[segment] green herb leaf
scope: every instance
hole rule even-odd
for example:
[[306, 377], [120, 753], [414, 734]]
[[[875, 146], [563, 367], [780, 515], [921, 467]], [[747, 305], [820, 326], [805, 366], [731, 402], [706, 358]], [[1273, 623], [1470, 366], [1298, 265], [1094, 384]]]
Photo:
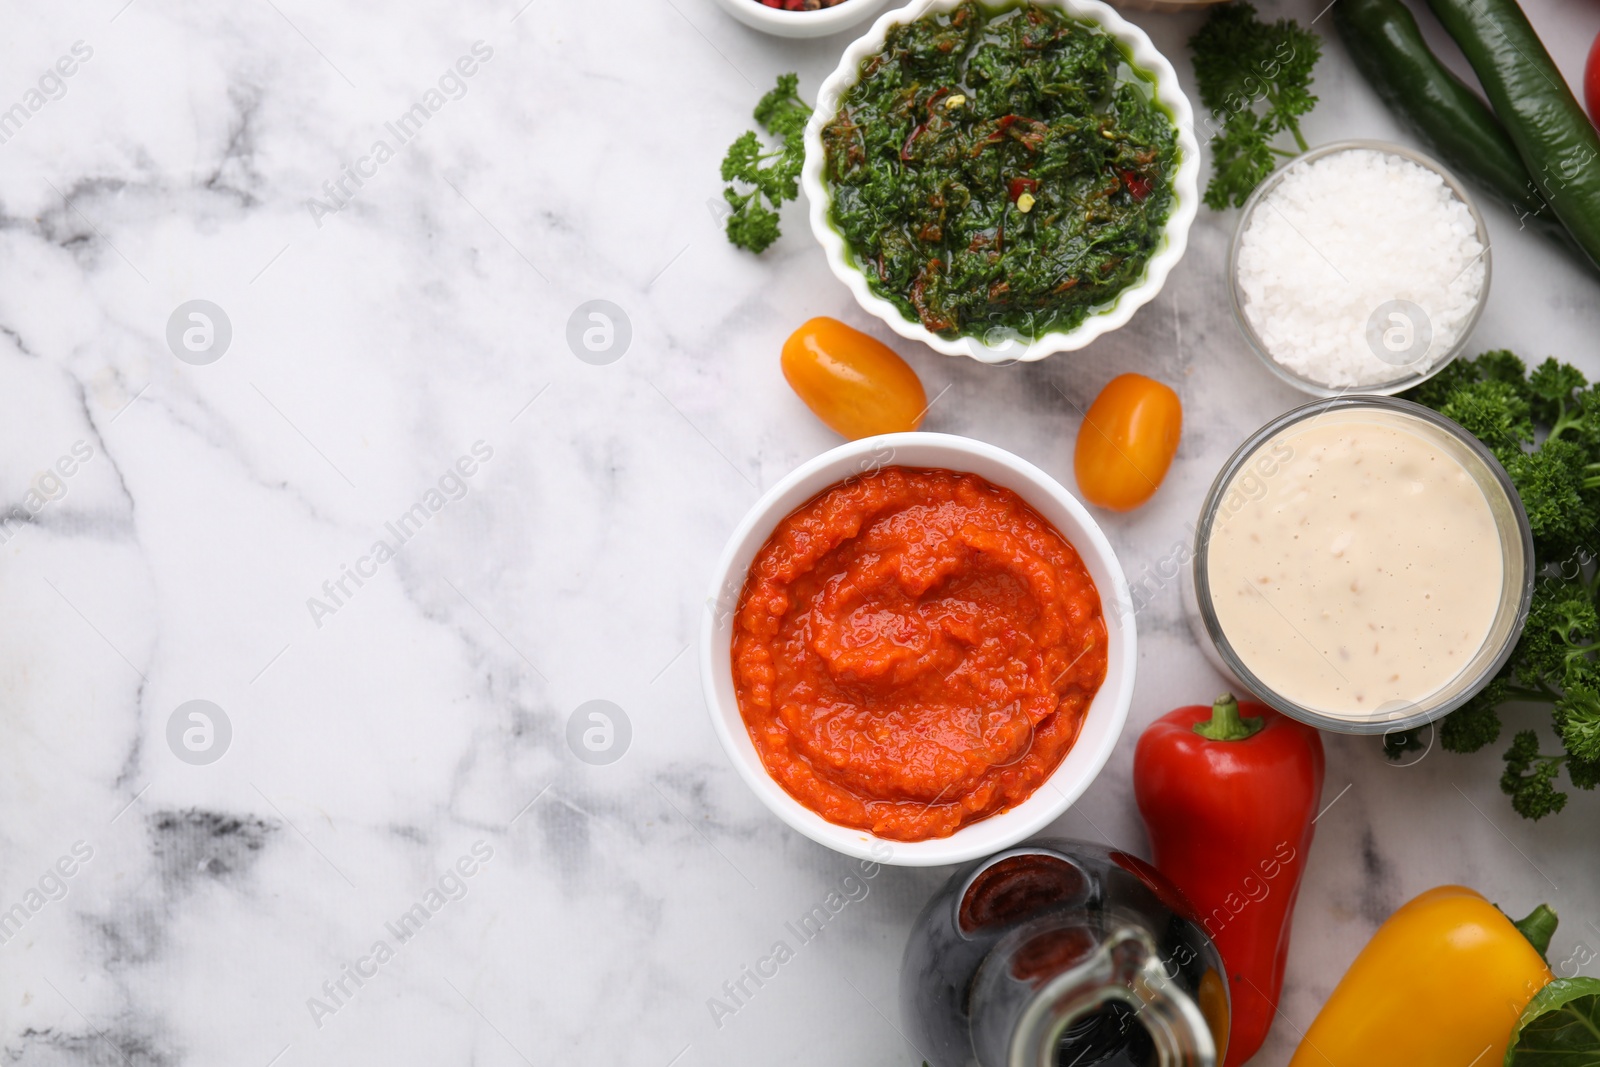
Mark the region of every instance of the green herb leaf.
[[1571, 365], [1559, 363], [1553, 358], [1549, 358], [1528, 375], [1528, 384], [1534, 396], [1533, 414], [1543, 423], [1554, 424], [1561, 422], [1573, 400], [1576, 392], [1585, 388], [1588, 384], [1582, 373]]
[[730, 188], [725, 191], [725, 197], [736, 209], [727, 220], [726, 231], [731, 242], [754, 253], [761, 253], [781, 235], [778, 214], [764, 205], [757, 193], [750, 193], [742, 197]]
[[1204, 200], [1208, 207], [1219, 211], [1231, 206], [1242, 206], [1251, 191], [1273, 171], [1279, 159], [1254, 115], [1244, 111], [1226, 124], [1225, 134], [1212, 140], [1213, 176], [1205, 191]]
[[813, 110], [798, 97], [798, 76], [794, 73], [778, 75], [776, 87], [761, 98], [753, 112], [753, 117], [775, 136], [787, 133], [797, 118], [801, 129]]
[[1576, 443], [1565, 438], [1547, 439], [1535, 452], [1513, 455], [1505, 466], [1521, 498], [1532, 528], [1537, 556], [1549, 561], [1558, 562], [1592, 542], [1596, 519], [1595, 509], [1586, 492], [1590, 475], [1587, 465], [1592, 455]]
[[1449, 394], [1440, 407], [1441, 413], [1454, 420], [1485, 443], [1503, 464], [1509, 465], [1534, 438], [1534, 427], [1528, 402], [1517, 387], [1505, 382], [1492, 379], [1465, 384]]
[[1562, 700], [1555, 706], [1554, 719], [1557, 731], [1569, 753], [1578, 759], [1590, 762], [1600, 761], [1600, 694], [1588, 686], [1574, 685], [1569, 686]]
[[798, 197], [798, 180], [804, 161], [804, 129], [813, 111], [797, 94], [798, 77], [791, 73], [778, 76], [776, 87], [761, 98], [752, 114], [769, 135], [780, 140], [782, 145], [770, 149], [755, 131], [744, 132], [730, 147], [721, 165], [722, 180], [737, 184], [726, 187], [723, 196], [733, 210], [726, 222], [727, 237], [734, 245], [759, 254], [781, 235], [778, 210], [784, 202]]
[[1439, 740], [1441, 747], [1449, 751], [1464, 753], [1477, 751], [1499, 739], [1502, 727], [1501, 719], [1496, 709], [1504, 699], [1507, 684], [1503, 677], [1497, 677], [1462, 707], [1444, 719], [1439, 726]]
[[1596, 649], [1592, 642], [1600, 630], [1600, 618], [1586, 588], [1579, 580], [1547, 575], [1536, 584], [1524, 630], [1516, 652], [1520, 678], [1531, 684], [1565, 685], [1571, 667]]
[[739, 180], [749, 182], [757, 172], [763, 153], [763, 147], [755, 131], [747, 131], [730, 146], [721, 166], [721, 174], [724, 181], [732, 181]]
[[1405, 394], [1411, 400], [1440, 410], [1455, 391], [1474, 382], [1487, 381], [1500, 381], [1512, 386], [1520, 398], [1526, 402], [1531, 402], [1531, 393], [1526, 384], [1526, 367], [1515, 354], [1507, 350], [1493, 350], [1470, 360], [1454, 360], [1426, 382]]
[[1418, 727], [1410, 730], [1384, 734], [1382, 743], [1383, 753], [1390, 761], [1398, 761], [1409, 751], [1425, 751], [1428, 743], [1423, 740], [1424, 727]]
[[1600, 761], [1585, 760], [1575, 756], [1569, 756], [1566, 762], [1566, 768], [1569, 779], [1575, 787], [1591, 791], [1600, 785]]
[[1506, 766], [1501, 781], [1501, 791], [1511, 797], [1513, 809], [1522, 816], [1535, 821], [1547, 815], [1561, 812], [1567, 801], [1567, 795], [1554, 787], [1553, 781], [1561, 768], [1561, 759], [1540, 754], [1537, 735], [1531, 729], [1516, 734], [1512, 746], [1503, 756]]
[[1204, 201], [1215, 210], [1242, 205], [1254, 189], [1272, 170], [1279, 156], [1294, 154], [1272, 143], [1274, 137], [1287, 131], [1300, 151], [1308, 149], [1297, 120], [1314, 108], [1318, 98], [1309, 91], [1314, 67], [1320, 55], [1320, 38], [1291, 20], [1261, 23], [1252, 4], [1240, 2], [1214, 8], [1190, 42], [1201, 101], [1208, 114], [1214, 171]]
[[1600, 980], [1586, 977], [1557, 978], [1543, 988], [1527, 1005], [1517, 1023], [1504, 1061], [1505, 1067], [1595, 1067], [1600, 1064]]

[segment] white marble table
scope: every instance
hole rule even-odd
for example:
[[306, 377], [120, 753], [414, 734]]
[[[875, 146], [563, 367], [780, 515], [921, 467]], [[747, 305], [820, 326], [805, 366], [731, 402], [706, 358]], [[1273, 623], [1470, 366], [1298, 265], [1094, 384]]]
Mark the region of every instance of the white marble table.
[[[777, 347], [801, 318], [830, 313], [890, 338], [855, 308], [790, 210], [783, 241], [760, 260], [729, 247], [713, 214], [720, 155], [776, 73], [796, 69], [809, 95], [845, 41], [781, 42], [739, 27], [708, 0], [421, 4], [97, 0], [8, 11], [0, 110], [22, 103], [0, 146], [0, 501], [13, 510], [0, 533], [0, 911], [23, 906], [0, 947], [0, 1061], [33, 1065], [326, 1064], [891, 1064], [909, 1056], [896, 1029], [896, 972], [906, 926], [942, 872], [887, 869], [733, 1015], [715, 1021], [706, 1005], [847, 874], [851, 863], [789, 832], [752, 799], [718, 749], [704, 713], [692, 654], [706, 577], [727, 533], [764, 486], [834, 442], [781, 381]], [[1513, 816], [1496, 788], [1496, 752], [1389, 767], [1372, 740], [1330, 738], [1327, 801], [1296, 922], [1285, 1021], [1258, 1062], [1276, 1065], [1375, 924], [1413, 893], [1451, 879], [1476, 885], [1515, 911], [1547, 898], [1564, 916], [1556, 957], [1600, 943], [1594, 794], [1534, 828]], [[1154, 504], [1105, 525], [1134, 578], [1179, 545], [1216, 466], [1247, 431], [1298, 400], [1252, 362], [1229, 318], [1220, 266], [1234, 216], [1205, 213], [1167, 289], [1125, 329], [1078, 355], [998, 370], [897, 344], [939, 398], [927, 428], [973, 435], [1021, 453], [1069, 484], [1078, 405], [1117, 371], [1140, 370], [1175, 384], [1188, 413], [1178, 464]], [[1596, 284], [1493, 212], [1494, 292], [1476, 339], [1600, 370]], [[1107, 771], [1056, 829], [1144, 850], [1127, 778], [1137, 727], [1217, 688], [1167, 588], [1141, 616], [1141, 679], [1129, 731]], [[1330, 41], [1311, 140], [1397, 133]], [[624, 309], [632, 338], [620, 360], [593, 366], [568, 348], [568, 317], [596, 298]], [[617, 762], [590, 766], [568, 747], [568, 717], [591, 699], [623, 708], [632, 736]], [[1579, 0], [1529, 0], [1566, 70], [1575, 77], [1600, 12]], [[232, 334], [214, 362], [173, 355], [168, 320], [193, 299], [220, 307]], [[1195, 17], [1135, 15], [1182, 68]], [[213, 733], [188, 715], [208, 700]], [[1305, 22], [1320, 4], [1283, 5]]]

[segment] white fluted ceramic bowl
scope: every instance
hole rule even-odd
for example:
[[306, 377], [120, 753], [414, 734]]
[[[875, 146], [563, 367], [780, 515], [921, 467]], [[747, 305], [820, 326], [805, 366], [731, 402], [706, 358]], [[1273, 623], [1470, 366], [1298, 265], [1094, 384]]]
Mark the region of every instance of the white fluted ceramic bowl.
[[843, 32], [864, 21], [884, 5], [885, 0], [847, 0], [834, 6], [810, 11], [792, 11], [764, 6], [756, 0], [718, 0], [721, 7], [737, 20], [755, 29], [781, 37], [808, 38]]
[[924, 343], [945, 355], [966, 355], [989, 364], [1035, 361], [1058, 352], [1077, 350], [1127, 323], [1138, 309], [1155, 298], [1186, 249], [1187, 234], [1199, 208], [1199, 150], [1194, 131], [1194, 112], [1169, 61], [1156, 49], [1144, 32], [1099, 0], [1035, 0], [1038, 4], [1060, 8], [1075, 17], [1095, 24], [1126, 47], [1135, 66], [1154, 77], [1157, 99], [1170, 113], [1177, 129], [1180, 160], [1173, 182], [1175, 195], [1161, 244], [1147, 264], [1143, 281], [1122, 291], [1111, 303], [1093, 312], [1074, 330], [1050, 332], [1032, 340], [1007, 336], [943, 338], [904, 316], [896, 306], [872, 292], [861, 269], [853, 263], [844, 239], [829, 220], [831, 196], [823, 177], [822, 128], [835, 116], [841, 96], [857, 81], [861, 61], [882, 49], [889, 29], [929, 13], [953, 10], [962, 0], [916, 0], [904, 7], [883, 13], [866, 34], [848, 47], [838, 67], [820, 86], [817, 107], [805, 132], [806, 152], [801, 181], [809, 202], [811, 228], [825, 252], [831, 270], [849, 288], [859, 304], [902, 337]]

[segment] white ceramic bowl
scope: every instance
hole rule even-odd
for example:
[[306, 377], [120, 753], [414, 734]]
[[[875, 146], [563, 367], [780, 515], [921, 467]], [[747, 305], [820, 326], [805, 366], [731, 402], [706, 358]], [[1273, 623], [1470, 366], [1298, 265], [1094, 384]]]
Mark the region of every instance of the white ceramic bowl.
[[811, 228], [824, 250], [831, 270], [849, 288], [862, 308], [880, 318], [901, 337], [922, 342], [946, 355], [966, 355], [988, 364], [1038, 360], [1057, 352], [1077, 350], [1127, 323], [1136, 311], [1159, 293], [1168, 275], [1185, 251], [1188, 231], [1199, 207], [1199, 148], [1195, 137], [1193, 110], [1169, 61], [1155, 48], [1145, 33], [1100, 0], [1034, 0], [1094, 23], [1125, 46], [1137, 67], [1156, 78], [1156, 96], [1170, 111], [1177, 129], [1180, 163], [1173, 181], [1175, 196], [1164, 230], [1164, 241], [1148, 261], [1143, 281], [1121, 292], [1111, 304], [1091, 314], [1075, 330], [1051, 332], [1031, 340], [994, 330], [989, 337], [942, 338], [904, 316], [892, 303], [872, 293], [861, 270], [851, 262], [843, 237], [828, 220], [831, 198], [823, 179], [822, 128], [835, 116], [841, 95], [856, 82], [861, 61], [882, 49], [889, 29], [928, 13], [952, 10], [961, 0], [916, 0], [903, 8], [884, 12], [865, 35], [848, 47], [839, 66], [820, 86], [817, 108], [805, 132], [806, 152], [801, 181], [809, 202]]
[[768, 7], [755, 0], [719, 0], [720, 5], [737, 20], [751, 27], [777, 36], [800, 38], [823, 36], [844, 31], [861, 23], [881, 8], [886, 0], [846, 0], [830, 8], [822, 8], [812, 11], [791, 11]]
[[[1106, 763], [1123, 730], [1132, 697], [1137, 657], [1133, 607], [1124, 574], [1105, 536], [1083, 505], [1052, 477], [1030, 463], [995, 446], [958, 436], [918, 432], [868, 438], [839, 446], [800, 466], [770, 489], [740, 522], [720, 557], [702, 620], [700, 651], [702, 683], [714, 730], [743, 780], [780, 819], [810, 839], [849, 856], [902, 866], [930, 866], [957, 863], [992, 854], [1034, 835], [1060, 816], [1078, 799]], [[1054, 772], [1023, 804], [962, 828], [949, 837], [915, 842], [888, 841], [864, 831], [830, 823], [801, 804], [768, 775], [741, 716], [733, 683], [731, 653], [733, 615], [752, 560], [782, 519], [829, 487], [854, 475], [894, 465], [970, 472], [1017, 493], [1074, 545], [1099, 591], [1108, 631], [1108, 674], [1087, 711], [1078, 739]]]

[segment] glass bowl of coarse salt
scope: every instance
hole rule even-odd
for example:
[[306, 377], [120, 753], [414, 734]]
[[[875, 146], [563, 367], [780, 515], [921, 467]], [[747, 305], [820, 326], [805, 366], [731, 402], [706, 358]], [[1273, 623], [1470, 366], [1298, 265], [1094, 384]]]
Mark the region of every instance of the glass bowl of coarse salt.
[[1354, 393], [1390, 395], [1415, 386], [1443, 369], [1464, 347], [1486, 301], [1490, 279], [1489, 238], [1481, 215], [1462, 185], [1436, 161], [1402, 146], [1374, 141], [1344, 141], [1321, 146], [1294, 158], [1266, 179], [1246, 202], [1231, 248], [1229, 269], [1234, 314], [1247, 341], [1270, 370], [1301, 391], [1320, 398]]

